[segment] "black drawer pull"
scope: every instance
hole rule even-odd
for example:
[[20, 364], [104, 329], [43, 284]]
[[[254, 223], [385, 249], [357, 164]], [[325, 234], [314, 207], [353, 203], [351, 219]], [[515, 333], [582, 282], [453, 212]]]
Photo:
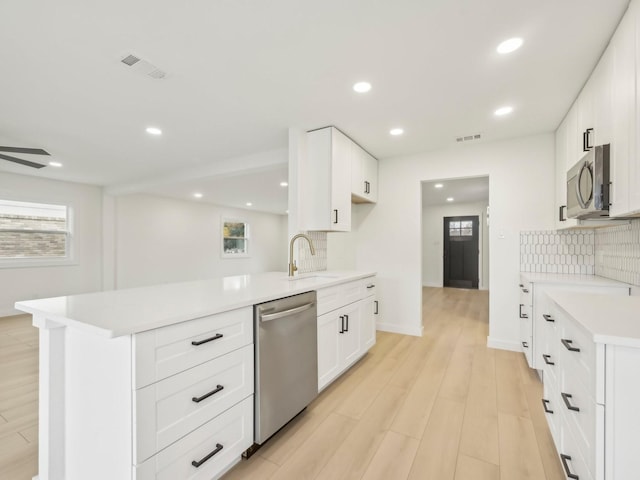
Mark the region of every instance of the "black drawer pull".
[[568, 478], [574, 480], [579, 480], [579, 476], [572, 473], [569, 468], [567, 461], [571, 461], [571, 456], [565, 455], [566, 454], [561, 454], [560, 456], [563, 467]]
[[547, 404], [549, 403], [549, 400], [543, 398], [542, 400], [543, 408], [545, 412], [546, 413], [553, 414], [554, 412], [554, 411], [547, 408]]
[[528, 289], [524, 289], [523, 287], [522, 291], [525, 293], [529, 293], [529, 290]]
[[338, 221], [338, 210], [336, 209], [332, 210], [335, 212], [335, 219], [333, 223], [336, 224], [340, 223]]
[[214, 450], [205, 457], [199, 461], [193, 461], [191, 462], [192, 466], [198, 468], [207, 461], [222, 450], [224, 446], [218, 443], [216, 446], [215, 450]]
[[200, 341], [192, 341], [191, 344], [195, 346], [198, 346], [215, 340], [219, 339], [223, 337], [223, 336], [224, 335], [219, 333], [214, 336]]
[[551, 355], [545, 354], [542, 355], [544, 362], [548, 365], [555, 365], [555, 363], [551, 361], [550, 362]]
[[375, 300], [374, 303], [375, 308], [374, 310], [374, 314], [376, 314], [376, 316], [379, 312], [379, 305], [377, 300]]
[[519, 316], [521, 319], [525, 319], [528, 318], [528, 315], [522, 313], [522, 309], [524, 306], [524, 304], [520, 304], [519, 309]]
[[339, 333], [342, 334], [346, 331], [345, 328], [345, 320], [344, 316], [339, 316], [339, 317], [341, 320], [341, 329]]
[[193, 397], [192, 400], [193, 402], [198, 403], [202, 401], [219, 392], [225, 388], [221, 385], [217, 385], [215, 389], [211, 391], [200, 397]]
[[370, 289], [375, 287], [375, 284], [370, 284], [365, 288]]
[[524, 285], [523, 284], [519, 284], [520, 289], [521, 288], [524, 288]]
[[575, 352], [580, 352], [580, 348], [574, 347], [572, 345], [573, 341], [571, 340], [565, 339], [561, 339], [561, 343], [570, 351]]
[[528, 348], [528, 343], [523, 341], [522, 344], [522, 345], [524, 348]]
[[561, 396], [565, 404], [568, 409], [574, 411], [579, 412], [580, 410], [579, 408], [571, 404], [569, 399], [571, 399], [573, 395], [565, 393], [561, 393]]
[[555, 322], [555, 319], [550, 316], [552, 315], [546, 314], [542, 314], [543, 318], [548, 322]]
[[349, 317], [348, 315], [344, 315], [346, 322], [346, 327], [345, 332], [348, 332], [349, 330]]

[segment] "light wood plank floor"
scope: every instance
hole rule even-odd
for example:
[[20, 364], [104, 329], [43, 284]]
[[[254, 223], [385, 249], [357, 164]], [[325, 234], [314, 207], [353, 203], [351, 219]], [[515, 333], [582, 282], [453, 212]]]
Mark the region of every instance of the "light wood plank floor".
[[[387, 480], [564, 480], [563, 474], [541, 407], [542, 386], [537, 377], [527, 366], [522, 354], [486, 348], [488, 329], [488, 294], [484, 291], [426, 288], [422, 291], [425, 335], [421, 338], [379, 332], [377, 345], [356, 365], [328, 388], [300, 415], [273, 438], [249, 460], [243, 461], [225, 476], [224, 480], [382, 479]], [[30, 325], [30, 316], [0, 318], [0, 480], [30, 480], [37, 470], [37, 330]]]
[[37, 472], [38, 431], [38, 331], [31, 324], [31, 315], [0, 318], [0, 480], [30, 480]]

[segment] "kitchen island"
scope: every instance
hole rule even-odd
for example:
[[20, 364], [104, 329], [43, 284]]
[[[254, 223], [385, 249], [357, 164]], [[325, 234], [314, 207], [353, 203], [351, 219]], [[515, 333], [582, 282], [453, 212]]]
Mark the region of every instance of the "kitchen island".
[[[374, 272], [319, 272], [290, 279], [281, 271], [77, 295], [16, 303], [16, 308], [33, 315], [33, 324], [40, 329], [39, 480], [187, 478], [214, 479], [235, 463], [253, 439], [253, 305], [314, 290], [333, 292], [341, 290], [342, 286], [360, 284]], [[204, 445], [213, 437], [226, 439], [208, 446]], [[205, 406], [191, 411], [203, 396]], [[216, 374], [216, 384], [207, 388]]]

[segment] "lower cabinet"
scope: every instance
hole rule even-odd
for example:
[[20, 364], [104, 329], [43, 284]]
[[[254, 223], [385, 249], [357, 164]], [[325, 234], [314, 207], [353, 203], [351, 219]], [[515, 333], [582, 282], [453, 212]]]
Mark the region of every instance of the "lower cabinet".
[[[546, 346], [547, 352], [543, 372], [544, 393], [542, 405], [566, 478], [584, 480], [617, 480], [637, 478], [640, 470], [640, 458], [638, 446], [640, 439], [640, 414], [637, 407], [640, 402], [640, 388], [637, 380], [640, 367], [640, 350], [636, 333], [626, 339], [623, 335], [613, 337], [613, 343], [600, 333], [589, 329], [592, 324], [598, 326], [594, 321], [571, 317], [558, 303], [550, 299], [547, 316], [549, 321]], [[621, 328], [619, 332], [630, 332], [629, 328]], [[613, 315], [608, 321], [614, 322], [618, 319]], [[593, 338], [605, 338], [596, 342]]]
[[[328, 308], [334, 309], [318, 316], [318, 389], [321, 390], [359, 359], [375, 344], [376, 335], [375, 324], [375, 317], [377, 304], [374, 295], [375, 286], [374, 281], [371, 278], [324, 289], [318, 291], [318, 304], [320, 313]], [[344, 304], [338, 300], [343, 292], [352, 292], [345, 301], [354, 300], [353, 293], [355, 287], [360, 293], [359, 300]], [[323, 298], [331, 302], [330, 307], [322, 306]]]

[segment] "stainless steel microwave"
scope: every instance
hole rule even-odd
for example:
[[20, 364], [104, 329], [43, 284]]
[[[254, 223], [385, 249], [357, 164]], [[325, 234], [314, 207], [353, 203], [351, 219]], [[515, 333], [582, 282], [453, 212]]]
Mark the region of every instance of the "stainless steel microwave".
[[586, 155], [567, 172], [567, 217], [581, 219], [605, 217], [609, 217], [610, 169], [610, 144], [593, 147]]

